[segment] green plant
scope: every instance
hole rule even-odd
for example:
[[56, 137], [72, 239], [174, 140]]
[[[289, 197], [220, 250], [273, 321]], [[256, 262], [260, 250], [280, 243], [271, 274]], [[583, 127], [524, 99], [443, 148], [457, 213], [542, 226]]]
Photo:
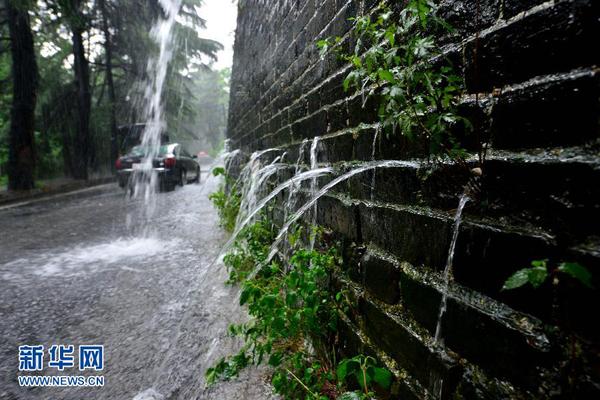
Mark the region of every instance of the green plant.
[[[560, 379], [564, 380], [564, 384], [568, 391], [573, 391], [586, 361], [582, 358], [584, 341], [582, 341], [572, 323], [571, 312], [573, 306], [569, 306], [570, 300], [573, 295], [573, 290], [565, 291], [560, 289], [565, 289], [570, 286], [563, 284], [565, 278], [578, 282], [589, 289], [594, 289], [592, 282], [592, 276], [588, 269], [576, 262], [551, 263], [548, 259], [532, 261], [530, 267], [519, 270], [509, 277], [504, 284], [502, 290], [513, 290], [529, 284], [536, 289], [541, 288], [546, 282], [551, 282], [553, 287], [553, 297], [551, 302], [553, 310], [552, 314], [553, 322], [563, 332], [568, 343], [563, 349], [565, 358], [560, 367]], [[577, 304], [573, 307], [582, 307]]]
[[[372, 398], [374, 395], [370, 389], [372, 384], [375, 383], [384, 389], [388, 389], [392, 381], [392, 375], [390, 371], [384, 368], [378, 367], [377, 368], [374, 357], [360, 355], [352, 358], [343, 360], [338, 366], [337, 371], [337, 377], [340, 382], [344, 382], [350, 378], [354, 378], [361, 388], [367, 398]], [[349, 399], [353, 397], [346, 397]]]
[[212, 170], [213, 176], [223, 176], [225, 181], [216, 192], [210, 194], [209, 198], [217, 209], [220, 220], [220, 224], [226, 231], [231, 233], [234, 230], [241, 202], [241, 196], [238, 191], [235, 181], [229, 177], [224, 168], [218, 167]]
[[431, 157], [446, 155], [462, 163], [466, 153], [451, 130], [458, 124], [462, 124], [468, 131], [472, 128], [470, 122], [458, 114], [458, 98], [463, 92], [463, 80], [454, 73], [451, 64], [443, 56], [435, 38], [435, 33], [449, 28], [445, 22], [436, 16], [437, 7], [432, 0], [410, 0], [397, 16], [385, 2], [381, 2], [372, 14], [355, 18], [353, 31], [357, 43], [351, 53], [343, 53], [341, 38], [320, 40], [317, 44], [323, 56], [331, 48], [335, 48], [340, 56], [351, 64], [351, 70], [343, 83], [345, 91], [352, 87], [363, 95], [363, 104], [370, 95], [380, 97], [379, 118], [384, 127], [391, 127], [410, 139], [426, 142]]
[[261, 219], [255, 223], [244, 228], [238, 235], [239, 240], [234, 243], [232, 250], [224, 256], [224, 263], [227, 267], [230, 273], [228, 283], [230, 284], [243, 282], [248, 276], [257, 266], [262, 264], [268, 255], [270, 249], [270, 245], [274, 239], [276, 233], [273, 229], [273, 226], [265, 219]]
[[[340, 261], [335, 247], [320, 251], [296, 248], [285, 266], [278, 262], [263, 264], [275, 233], [270, 222], [263, 218], [242, 231], [231, 252], [223, 259], [230, 272], [229, 283], [241, 283], [240, 305], [246, 305], [252, 318], [251, 322], [229, 326], [230, 334], [243, 337], [245, 342], [241, 350], [235, 355], [222, 359], [207, 371], [206, 377], [208, 385], [219, 379], [227, 380], [235, 376], [248, 365], [266, 362], [273, 368], [272, 384], [275, 390], [287, 399], [323, 399], [336, 398], [354, 372], [355, 361], [360, 361], [357, 369], [365, 371], [368, 386], [374, 381], [384, 387], [391, 378], [391, 372], [375, 367], [373, 358], [358, 357], [341, 363], [336, 372], [336, 357], [334, 343], [337, 330], [339, 313], [347, 310], [346, 298], [342, 293], [331, 290], [330, 275]], [[370, 394], [370, 386], [360, 387]], [[292, 238], [299, 236], [299, 230], [295, 230]]]
[[523, 286], [529, 283], [535, 288], [539, 288], [551, 277], [554, 284], [558, 284], [561, 276], [569, 276], [589, 288], [593, 287], [591, 281], [591, 274], [587, 269], [578, 263], [568, 262], [562, 262], [555, 267], [551, 268], [547, 259], [543, 260], [533, 260], [530, 267], [519, 270], [509, 277], [504, 284], [502, 290], [512, 290]]

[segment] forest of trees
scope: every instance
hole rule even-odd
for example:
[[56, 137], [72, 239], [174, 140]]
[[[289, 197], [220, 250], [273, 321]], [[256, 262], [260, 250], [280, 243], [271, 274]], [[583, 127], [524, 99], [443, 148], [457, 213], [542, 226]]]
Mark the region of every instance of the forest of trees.
[[[10, 190], [25, 190], [33, 188], [37, 180], [63, 176], [86, 180], [91, 174], [108, 174], [118, 154], [121, 138], [118, 134], [118, 126], [140, 122], [148, 59], [157, 49], [149, 35], [152, 25], [163, 13], [159, 0], [0, 0], [0, 186], [7, 184]], [[228, 100], [229, 70], [213, 71], [210, 67], [222, 45], [198, 35], [205, 22], [200, 16], [202, 0], [183, 0], [176, 30], [173, 59], [169, 67], [163, 100], [169, 135], [174, 140], [196, 142], [196, 147], [213, 150], [219, 147], [224, 133]]]

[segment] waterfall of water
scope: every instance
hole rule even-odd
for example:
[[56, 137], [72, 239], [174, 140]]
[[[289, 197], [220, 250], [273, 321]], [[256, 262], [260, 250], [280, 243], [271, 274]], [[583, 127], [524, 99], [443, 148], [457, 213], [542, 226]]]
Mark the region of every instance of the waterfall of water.
[[444, 272], [444, 284], [441, 303], [438, 316], [434, 342], [437, 346], [443, 344], [441, 334], [442, 319], [446, 310], [449, 280], [454, 258], [454, 254], [459, 232], [463, 210], [466, 204], [471, 199], [464, 193], [460, 199], [458, 207], [455, 214], [452, 237]]
[[[320, 140], [320, 136], [316, 136], [313, 140], [310, 151], [310, 166], [311, 170], [317, 169], [318, 165], [318, 148]], [[312, 222], [311, 226], [315, 227], [317, 220], [318, 204], [315, 202], [313, 206], [312, 213]], [[317, 179], [316, 177], [311, 180], [310, 196], [312, 197], [315, 195], [317, 188]], [[315, 240], [315, 236], [312, 231], [310, 234], [310, 250], [314, 249]]]
[[[376, 153], [376, 149], [377, 143], [381, 130], [381, 125], [379, 125], [376, 129], [373, 140], [372, 145], [371, 161], [375, 161]], [[374, 191], [376, 180], [376, 170], [373, 170], [372, 175], [370, 189], [370, 199], [373, 200], [374, 198]]]
[[278, 151], [273, 148], [253, 153], [250, 160], [242, 170], [236, 184], [241, 184], [241, 202], [239, 212], [236, 221], [236, 225], [242, 222], [249, 213], [253, 210], [260, 199], [263, 185], [265, 181], [286, 165], [277, 162], [282, 158], [277, 156], [270, 164], [263, 167], [260, 158], [263, 155], [269, 152]]
[[[293, 186], [295, 187], [290, 188], [287, 199], [284, 205], [284, 221], [287, 219], [288, 213], [290, 209], [294, 206], [294, 195], [298, 192], [299, 187]], [[294, 172], [294, 177], [300, 172], [301, 164], [304, 158], [304, 154], [306, 145], [308, 142], [306, 138], [301, 144], [299, 148], [299, 152], [297, 160], [295, 165]]]
[[384, 160], [382, 161], [375, 161], [353, 169], [346, 173], [336, 178], [330, 182], [313, 195], [312, 195], [310, 200], [297, 210], [286, 222], [279, 232], [270, 249], [270, 253], [265, 262], [266, 263], [270, 262], [275, 255], [277, 254], [279, 245], [293, 223], [294, 223], [316, 203], [321, 197], [327, 193], [334, 187], [340, 183], [347, 180], [360, 173], [378, 168], [385, 168], [416, 167], [416, 163], [407, 161], [391, 160]]
[[144, 107], [143, 111], [146, 123], [142, 137], [142, 144], [145, 153], [141, 163], [141, 169], [135, 171], [132, 180], [134, 197], [142, 197], [144, 201], [145, 222], [147, 224], [154, 214], [156, 203], [157, 176], [153, 171], [153, 164], [160, 152], [161, 140], [161, 135], [164, 131], [166, 126], [162, 100], [168, 65], [172, 57], [173, 31], [181, 5], [181, 0], [159, 0], [164, 13], [164, 18], [158, 20], [151, 29], [150, 36], [158, 46], [159, 51], [157, 56], [149, 59], [147, 66], [148, 80], [144, 95]]
[[[435, 334], [434, 341], [434, 346], [439, 346], [443, 345], [441, 333], [442, 322], [447, 306], [447, 301], [449, 281], [453, 264], [454, 254], [455, 250], [462, 218], [463, 210], [466, 204], [471, 199], [465, 194], [463, 194], [460, 199], [458, 207], [455, 215], [451, 241], [448, 254], [443, 276], [444, 278], [444, 283], [441, 302], [439, 310]], [[430, 376], [431, 390], [436, 399], [441, 399], [443, 392], [443, 385], [444, 381], [442, 377], [437, 374], [435, 370], [432, 370]]]
[[218, 257], [220, 257], [226, 253], [231, 247], [239, 234], [244, 227], [253, 220], [254, 217], [276, 196], [284, 190], [291, 188], [300, 183], [306, 180], [332, 173], [334, 171], [330, 168], [318, 168], [318, 169], [307, 171], [296, 175], [290, 179], [277, 186], [273, 191], [263, 198], [243, 220], [236, 224], [236, 228], [227, 243], [223, 247]]
[[[296, 201], [295, 195], [299, 190], [301, 186], [293, 184], [289, 189], [287, 198], [284, 204], [283, 224], [287, 220], [289, 213], [289, 211], [295, 207]], [[299, 148], [297, 160], [294, 169], [294, 176], [298, 175], [304, 158], [306, 144], [308, 143], [308, 139], [304, 139], [301, 144]], [[291, 245], [286, 245], [284, 251], [284, 259], [288, 259], [289, 254]], [[287, 243], [288, 239], [286, 235], [285, 242]]]

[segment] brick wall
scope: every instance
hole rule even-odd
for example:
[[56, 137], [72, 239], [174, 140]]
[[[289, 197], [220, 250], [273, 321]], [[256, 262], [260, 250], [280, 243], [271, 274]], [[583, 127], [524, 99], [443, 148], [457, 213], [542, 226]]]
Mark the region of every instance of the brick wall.
[[[353, 296], [357, 309], [344, 321], [342, 346], [347, 353], [368, 352], [389, 364], [399, 378], [393, 390], [404, 398], [422, 398], [440, 387], [443, 397], [490, 398], [542, 398], [571, 395], [575, 398], [599, 398], [599, 329], [595, 319], [600, 304], [597, 293], [568, 282], [557, 288], [522, 289], [511, 292], [499, 291], [506, 278], [535, 259], [578, 261], [592, 271], [596, 288], [600, 286], [600, 147], [599, 142], [600, 54], [598, 50], [600, 2], [593, 0], [441, 0], [442, 16], [456, 28], [456, 32], [440, 39], [445, 53], [464, 77], [468, 94], [462, 108], [476, 123], [478, 134], [489, 137], [491, 149], [484, 167], [479, 198], [467, 205], [458, 240], [447, 310], [442, 326], [446, 352], [433, 345], [442, 288], [442, 274], [449, 247], [454, 211], [469, 176], [458, 166], [448, 165], [424, 175], [425, 163], [361, 174], [343, 184], [319, 201], [317, 222], [334, 230], [345, 241], [345, 272], [338, 280]], [[373, 159], [419, 159], [423, 152], [398, 134], [382, 135], [373, 150], [377, 121], [375, 101], [369, 101], [363, 109], [361, 96], [343, 91], [342, 81], [350, 70], [332, 54], [321, 60], [315, 45], [317, 40], [338, 35], [348, 40], [349, 18], [372, 9], [374, 0], [240, 0], [232, 83], [228, 134], [233, 147], [248, 152], [278, 146], [294, 164], [303, 141], [320, 135], [318, 162], [348, 170], [347, 162], [365, 162]], [[582, 356], [570, 356], [570, 333], [576, 332]], [[568, 374], [575, 376], [576, 385], [568, 385]]]

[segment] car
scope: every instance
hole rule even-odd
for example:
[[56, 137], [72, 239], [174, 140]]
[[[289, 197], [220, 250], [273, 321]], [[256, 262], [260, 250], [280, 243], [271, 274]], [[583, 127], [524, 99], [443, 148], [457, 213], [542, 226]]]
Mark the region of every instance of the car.
[[[117, 133], [120, 140], [120, 144], [119, 148], [120, 154], [126, 154], [130, 152], [133, 147], [142, 144], [142, 141], [144, 133], [149, 126], [147, 123], [138, 123], [134, 124], [124, 125], [118, 127]], [[160, 144], [168, 144], [170, 141], [168, 133], [164, 132], [161, 132], [160, 139]]]
[[197, 153], [197, 157], [199, 164], [204, 165], [208, 165], [212, 164], [213, 160], [213, 159], [208, 153], [204, 151], [201, 151]]
[[[152, 163], [152, 170], [157, 174], [159, 187], [162, 190], [173, 190], [176, 185], [183, 186], [189, 182], [200, 182], [201, 170], [195, 156], [191, 156], [182, 145], [176, 143], [162, 144], [158, 150], [158, 154]], [[125, 155], [118, 158], [115, 165], [117, 171], [118, 183], [121, 188], [132, 187], [132, 179], [137, 171], [143, 171], [144, 167], [143, 162], [150, 150], [140, 144], [132, 148], [130, 152]]]

